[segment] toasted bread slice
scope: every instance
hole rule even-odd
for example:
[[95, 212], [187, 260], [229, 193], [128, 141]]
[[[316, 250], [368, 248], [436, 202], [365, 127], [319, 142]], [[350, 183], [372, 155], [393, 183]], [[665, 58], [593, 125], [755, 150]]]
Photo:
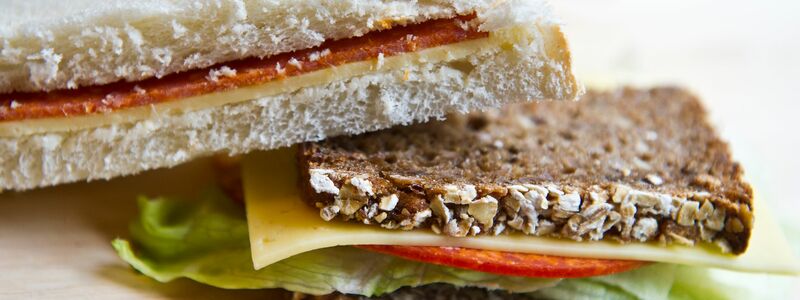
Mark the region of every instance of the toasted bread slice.
[[615, 239], [624, 242], [656, 241], [681, 244], [714, 243], [726, 251], [738, 254], [745, 251], [753, 222], [751, 187], [743, 180], [742, 169], [732, 158], [728, 148], [707, 121], [706, 111], [695, 96], [678, 88], [656, 88], [649, 90], [624, 89], [612, 92], [590, 92], [579, 102], [550, 102], [509, 106], [504, 109], [466, 115], [452, 115], [448, 120], [391, 129], [349, 138], [334, 138], [321, 142], [304, 144], [298, 151], [303, 185], [308, 203], [320, 208], [322, 218], [350, 220], [396, 229], [408, 230], [422, 228], [453, 236], [518, 232], [532, 235], [587, 240]]

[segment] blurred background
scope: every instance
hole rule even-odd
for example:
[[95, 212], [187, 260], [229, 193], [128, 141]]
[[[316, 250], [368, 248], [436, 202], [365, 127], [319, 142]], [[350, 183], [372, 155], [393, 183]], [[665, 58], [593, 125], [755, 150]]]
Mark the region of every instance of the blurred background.
[[[800, 194], [793, 189], [800, 187], [800, 1], [768, 0], [764, 1], [660, 0], [641, 1], [631, 0], [557, 0], [552, 3], [561, 17], [572, 50], [576, 75], [589, 87], [610, 88], [626, 84], [645, 87], [666, 84], [688, 87], [702, 99], [710, 113], [712, 122], [730, 144], [735, 158], [744, 165], [747, 178], [756, 190], [756, 201], [766, 202], [773, 215], [777, 216], [796, 253], [800, 254]], [[800, 299], [800, 278], [732, 273], [720, 271], [714, 274], [731, 285], [747, 285], [759, 293], [745, 296], [763, 299]]]
[[800, 184], [800, 92], [800, 2], [775, 0], [759, 1], [665, 0], [647, 1], [623, 0], [559, 0], [552, 2], [565, 25], [565, 30], [572, 49], [577, 76], [588, 86], [610, 87], [621, 84], [644, 86], [667, 84], [686, 86], [702, 98], [710, 112], [713, 122], [733, 148], [735, 158], [744, 164], [749, 179], [756, 188], [762, 200], [767, 200], [779, 215], [787, 219], [800, 216], [792, 189]]
[[[787, 237], [800, 249], [800, 201], [793, 189], [800, 186], [800, 77], [800, 1], [622, 0], [551, 0], [562, 19], [572, 48], [576, 73], [588, 87], [611, 88], [625, 84], [644, 86], [668, 84], [688, 87], [704, 100], [714, 124], [732, 146], [735, 158], [742, 163], [759, 197], [781, 221]], [[0, 255], [8, 259], [0, 259], [0, 297], [33, 298], [57, 295], [75, 298], [199, 298], [243, 297], [265, 299], [266, 295], [259, 291], [230, 292], [211, 288], [183, 280], [163, 285], [137, 275], [115, 255], [109, 243], [116, 235], [126, 233], [128, 223], [137, 212], [135, 198], [138, 194], [188, 194], [214, 179], [207, 162], [201, 161], [168, 170], [161, 170], [111, 181], [69, 185], [17, 194], [4, 193], [0, 199]], [[768, 299], [800, 299], [800, 278], [715, 271], [715, 276], [731, 285], [747, 285], [760, 294], [742, 296]]]

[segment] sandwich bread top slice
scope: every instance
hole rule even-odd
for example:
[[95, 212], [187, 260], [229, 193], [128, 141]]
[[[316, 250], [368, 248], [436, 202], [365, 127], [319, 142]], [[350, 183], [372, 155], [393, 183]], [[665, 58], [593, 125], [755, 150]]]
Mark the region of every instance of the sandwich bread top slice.
[[83, 180], [106, 179], [156, 168], [173, 166], [195, 158], [220, 153], [237, 154], [280, 147], [340, 135], [355, 134], [442, 117], [447, 113], [480, 110], [512, 102], [548, 99], [575, 99], [583, 91], [571, 72], [571, 58], [563, 35], [548, 6], [542, 0], [409, 2], [405, 1], [164, 1], [63, 2], [41, 1], [11, 2], [2, 13], [17, 15], [0, 21], [0, 158], [0, 189], [21, 190]]
[[13, 0], [4, 2], [0, 18], [0, 92], [25, 91], [46, 91], [110, 83], [121, 80], [134, 81], [210, 66], [222, 62], [251, 57], [264, 57], [319, 46], [325, 41], [360, 36], [372, 31], [385, 29], [395, 26], [471, 14], [478, 10], [485, 10], [503, 1], [487, 0], [455, 1], [385, 1], [369, 0], [347, 1], [239, 0], [231, 1], [209, 0], [157, 0], [135, 1], [116, 0], [108, 1], [89, 0], [67, 1], [43, 0]]
[[687, 245], [714, 244], [724, 252], [740, 254], [745, 251], [753, 224], [752, 189], [743, 179], [742, 168], [733, 159], [727, 146], [708, 123], [706, 113], [697, 98], [684, 90], [673, 88], [658, 88], [649, 90], [626, 89], [615, 92], [591, 92], [575, 103], [552, 102], [514, 105], [481, 113], [449, 116], [448, 120], [395, 128], [349, 138], [335, 138], [320, 142], [304, 144], [298, 152], [306, 202], [320, 209], [320, 216], [326, 220], [350, 220], [390, 229], [427, 230], [451, 236], [496, 235], [510, 232], [579, 240], [618, 240], [622, 242], [656, 242]]

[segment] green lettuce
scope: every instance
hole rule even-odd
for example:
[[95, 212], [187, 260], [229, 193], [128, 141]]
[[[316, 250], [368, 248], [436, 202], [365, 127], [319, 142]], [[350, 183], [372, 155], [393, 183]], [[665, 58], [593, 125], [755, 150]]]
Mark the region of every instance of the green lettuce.
[[536, 298], [555, 299], [611, 299], [615, 300], [642, 299], [660, 299], [679, 300], [702, 299], [714, 300], [719, 299], [732, 299], [737, 298], [735, 289], [715, 281], [710, 275], [708, 269], [668, 264], [653, 264], [639, 269], [617, 274], [595, 277], [563, 280], [557, 286], [540, 290], [531, 294]]
[[498, 275], [415, 262], [350, 247], [337, 247], [317, 250], [297, 255], [256, 271], [251, 260], [246, 220], [241, 208], [217, 191], [207, 192], [201, 201], [189, 202], [162, 198], [150, 199], [141, 197], [138, 201], [141, 212], [140, 217], [130, 225], [131, 241], [116, 239], [112, 243], [119, 256], [140, 272], [159, 281], [164, 282], [183, 277], [217, 287], [235, 289], [279, 288], [312, 294], [327, 294], [335, 291], [365, 295], [376, 295], [393, 291], [404, 286], [416, 286], [439, 282], [462, 286], [475, 286], [519, 292], [528, 292], [555, 285], [559, 280], [553, 279], [516, 277]]
[[214, 190], [205, 193], [199, 201], [182, 201], [164, 198], [151, 199], [140, 197], [138, 201], [141, 214], [130, 226], [131, 241], [118, 238], [111, 243], [120, 257], [141, 273], [163, 282], [183, 277], [214, 286], [231, 289], [279, 288], [317, 295], [336, 291], [371, 296], [390, 292], [404, 286], [418, 286], [433, 283], [446, 283], [458, 286], [474, 286], [518, 292], [530, 292], [534, 298], [563, 299], [710, 299], [726, 298], [709, 283], [704, 270], [665, 264], [654, 264], [637, 270], [606, 276], [562, 280], [505, 276], [415, 262], [350, 247], [335, 247], [303, 253], [258, 270], [253, 268], [250, 252], [246, 218], [242, 209], [218, 191]]

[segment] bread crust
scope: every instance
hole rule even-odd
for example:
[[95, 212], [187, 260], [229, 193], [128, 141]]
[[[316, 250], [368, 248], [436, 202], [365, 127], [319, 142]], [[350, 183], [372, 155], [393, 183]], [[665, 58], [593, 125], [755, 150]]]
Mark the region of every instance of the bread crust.
[[532, 298], [530, 294], [520, 293], [511, 293], [497, 289], [489, 289], [474, 287], [458, 287], [448, 284], [439, 283], [415, 287], [405, 287], [388, 293], [373, 297], [336, 293], [325, 295], [310, 295], [296, 292], [291, 294], [287, 292], [284, 299], [301, 300], [384, 300], [430, 299], [451, 299], [474, 300], [488, 299], [499, 300], [527, 300]]

